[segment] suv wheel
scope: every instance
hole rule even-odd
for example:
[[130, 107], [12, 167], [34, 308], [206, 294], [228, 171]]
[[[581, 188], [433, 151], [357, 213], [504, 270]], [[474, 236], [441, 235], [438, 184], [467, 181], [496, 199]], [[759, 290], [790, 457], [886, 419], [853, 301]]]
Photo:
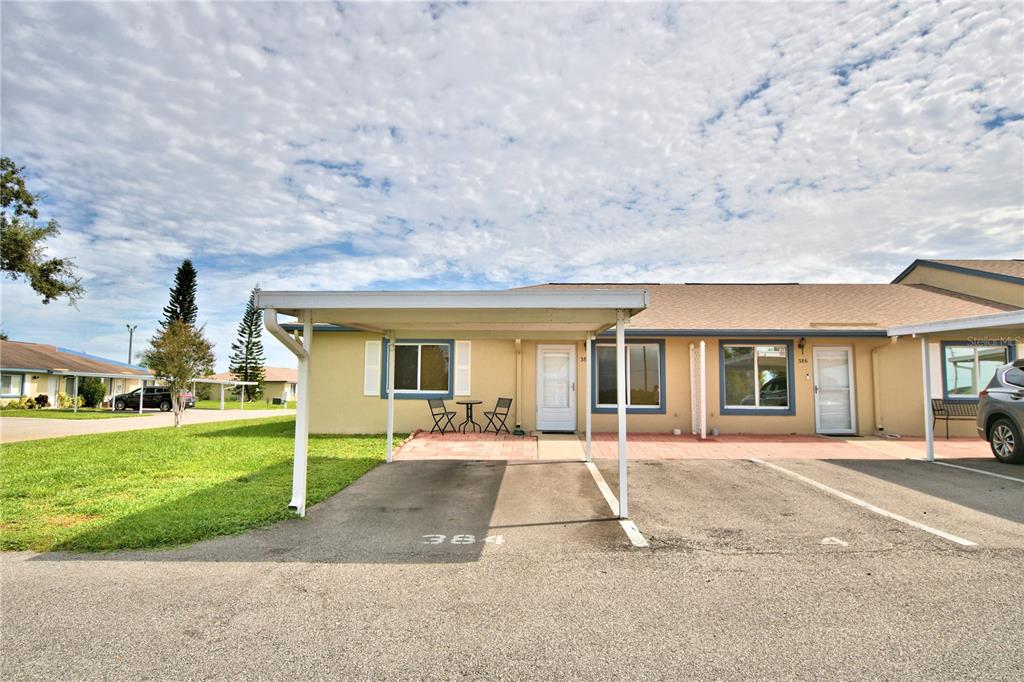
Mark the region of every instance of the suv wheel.
[[160, 402], [159, 409], [163, 412], [167, 412], [171, 410], [172, 406], [170, 401], [165, 401]]
[[1024, 463], [1024, 442], [1022, 442], [1021, 435], [1016, 425], [1010, 419], [1002, 418], [994, 423], [989, 432], [989, 442], [994, 456], [1001, 462], [1012, 464]]
[[122, 400], [117, 400], [114, 406], [116, 411], [124, 411], [126, 406], [124, 401]]

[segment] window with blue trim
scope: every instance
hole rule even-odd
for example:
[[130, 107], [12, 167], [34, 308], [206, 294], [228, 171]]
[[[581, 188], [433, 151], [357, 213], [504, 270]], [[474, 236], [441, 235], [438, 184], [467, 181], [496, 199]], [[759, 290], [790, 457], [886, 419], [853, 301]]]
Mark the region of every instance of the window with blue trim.
[[988, 345], [952, 342], [943, 342], [943, 386], [945, 398], [974, 400], [978, 398], [980, 389], [988, 385], [999, 367], [1011, 361], [1011, 351], [1008, 345]]
[[[658, 410], [662, 408], [662, 351], [663, 345], [659, 342], [638, 342], [631, 341], [626, 344], [626, 406], [638, 410]], [[596, 380], [596, 406], [600, 408], [615, 408], [617, 404], [617, 384], [615, 344], [596, 344], [594, 352]]]
[[449, 390], [451, 355], [450, 345], [446, 343], [396, 343], [395, 358], [394, 385], [396, 393], [401, 392], [445, 392]]
[[20, 374], [2, 374], [0, 377], [0, 396], [5, 397], [19, 397], [22, 395], [24, 375]]
[[723, 414], [756, 412], [792, 414], [793, 407], [792, 400], [790, 343], [764, 342], [723, 342], [720, 347], [721, 377], [722, 381], [721, 398]]

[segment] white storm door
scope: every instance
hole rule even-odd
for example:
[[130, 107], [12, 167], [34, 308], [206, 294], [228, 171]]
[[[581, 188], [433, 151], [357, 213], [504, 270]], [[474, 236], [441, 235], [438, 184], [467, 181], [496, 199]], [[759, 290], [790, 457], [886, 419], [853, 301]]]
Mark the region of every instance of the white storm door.
[[814, 347], [813, 352], [813, 364], [814, 374], [816, 431], [820, 433], [833, 434], [849, 434], [856, 433], [855, 400], [852, 361], [852, 349], [848, 347]]
[[540, 431], [576, 431], [576, 349], [574, 345], [537, 345], [537, 406], [536, 429]]

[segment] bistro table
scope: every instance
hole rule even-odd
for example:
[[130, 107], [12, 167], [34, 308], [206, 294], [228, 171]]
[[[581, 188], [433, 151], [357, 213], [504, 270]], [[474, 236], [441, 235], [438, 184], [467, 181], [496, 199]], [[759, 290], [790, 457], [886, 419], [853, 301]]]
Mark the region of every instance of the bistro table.
[[472, 425], [472, 431], [482, 431], [481, 425], [473, 420], [473, 409], [474, 405], [482, 404], [482, 401], [478, 400], [460, 400], [455, 402], [457, 404], [465, 406], [466, 414], [466, 420], [461, 423], [458, 428], [462, 433], [466, 432], [467, 426]]

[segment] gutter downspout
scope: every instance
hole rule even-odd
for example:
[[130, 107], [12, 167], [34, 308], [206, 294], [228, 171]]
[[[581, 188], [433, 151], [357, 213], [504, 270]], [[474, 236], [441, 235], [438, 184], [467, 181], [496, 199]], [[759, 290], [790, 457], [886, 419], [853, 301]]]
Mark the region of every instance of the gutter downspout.
[[890, 338], [889, 343], [873, 347], [871, 351], [872, 384], [873, 392], [873, 412], [876, 432], [880, 432], [884, 431], [884, 413], [882, 409], [882, 391], [880, 383], [881, 372], [878, 357], [878, 351], [889, 346], [896, 344], [899, 338], [898, 335]]
[[515, 342], [516, 379], [515, 398], [514, 402], [515, 410], [515, 428], [512, 435], [521, 436], [525, 435], [521, 423], [521, 407], [522, 385], [522, 340], [518, 337]]
[[311, 310], [302, 311], [300, 317], [303, 324], [302, 344], [287, 334], [277, 321], [277, 310], [268, 308], [264, 312], [264, 324], [266, 329], [298, 358], [298, 367], [297, 403], [293, 468], [292, 497], [288, 507], [300, 516], [305, 516], [307, 477], [309, 417], [309, 364], [313, 331]]

